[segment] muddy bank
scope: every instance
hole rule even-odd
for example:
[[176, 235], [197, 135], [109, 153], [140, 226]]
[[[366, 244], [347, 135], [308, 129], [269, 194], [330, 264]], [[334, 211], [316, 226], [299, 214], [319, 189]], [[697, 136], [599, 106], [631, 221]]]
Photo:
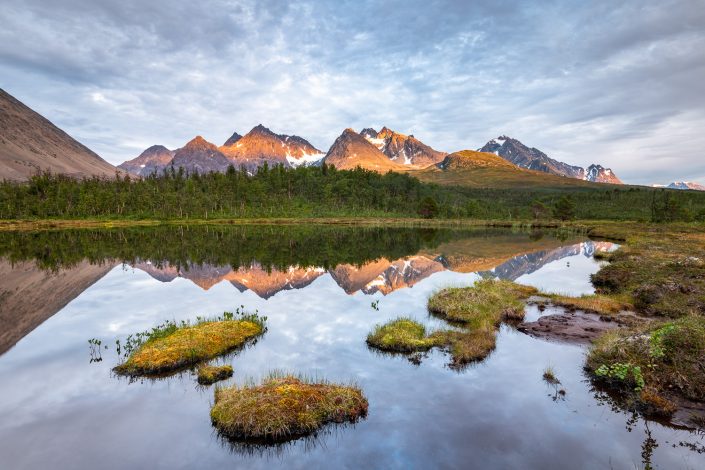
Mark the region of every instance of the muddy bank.
[[620, 323], [593, 313], [576, 310], [557, 314], [552, 314], [540, 317], [537, 321], [520, 323], [517, 327], [518, 330], [531, 336], [543, 339], [578, 344], [588, 344], [605, 332], [620, 327]]

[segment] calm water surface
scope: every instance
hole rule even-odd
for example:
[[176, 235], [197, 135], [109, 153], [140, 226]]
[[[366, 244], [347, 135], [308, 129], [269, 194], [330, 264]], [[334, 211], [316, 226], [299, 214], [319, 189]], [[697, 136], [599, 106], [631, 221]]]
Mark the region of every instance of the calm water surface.
[[[411, 468], [641, 468], [648, 459], [657, 468], [705, 468], [702, 435], [640, 419], [614, 409], [591, 388], [582, 371], [585, 347], [534, 339], [506, 325], [501, 327], [495, 351], [485, 360], [459, 371], [448, 369], [448, 356], [434, 350], [417, 366], [404, 357], [379, 354], [367, 348], [364, 338], [374, 325], [405, 314], [434, 327], [444, 323], [428, 316], [425, 299], [437, 288], [471, 284], [483, 275], [510, 279], [551, 291], [577, 295], [592, 292], [589, 276], [600, 268], [591, 253], [615, 247], [574, 236], [498, 231], [364, 230], [352, 234], [341, 229], [190, 229], [0, 235], [0, 317], [3, 329], [0, 345], [0, 465], [1, 469], [84, 468], [273, 468], [334, 467]], [[113, 342], [167, 320], [194, 319], [196, 315], [217, 315], [243, 305], [268, 317], [268, 331], [255, 346], [216, 362], [233, 364], [235, 375], [226, 384], [259, 377], [275, 369], [359, 384], [369, 400], [369, 417], [353, 426], [330, 426], [315, 437], [273, 447], [250, 447], [222, 441], [208, 420], [214, 389], [199, 387], [190, 371], [161, 380], [128, 381], [110, 373], [118, 359]], [[567, 393], [562, 397], [540, 377], [548, 364], [553, 367]], [[101, 362], [90, 362], [88, 338], [98, 338], [111, 347], [101, 352]], [[527, 319], [554, 312], [528, 307]], [[379, 310], [370, 307], [378, 299]]]

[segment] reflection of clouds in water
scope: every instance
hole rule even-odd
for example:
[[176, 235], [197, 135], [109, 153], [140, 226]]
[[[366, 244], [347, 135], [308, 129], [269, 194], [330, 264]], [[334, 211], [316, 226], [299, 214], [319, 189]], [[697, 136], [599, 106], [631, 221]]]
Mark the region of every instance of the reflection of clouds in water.
[[[250, 468], [343, 466], [406, 467], [574, 467], [577, 461], [586, 469], [611, 465], [625, 467], [640, 461], [641, 434], [625, 432], [623, 417], [597, 405], [582, 372], [584, 348], [536, 340], [505, 326], [500, 329], [496, 350], [486, 360], [457, 373], [446, 368], [448, 357], [434, 349], [419, 367], [400, 357], [381, 356], [367, 349], [364, 339], [374, 324], [405, 314], [440, 327], [444, 322], [427, 316], [426, 303], [429, 294], [441, 287], [472, 284], [479, 275], [440, 271], [411, 286], [383, 295], [347, 295], [328, 273], [301, 289], [284, 290], [265, 300], [250, 291], [241, 292], [228, 282], [220, 282], [206, 291], [182, 277], [165, 284], [138, 270], [122, 270], [118, 266], [0, 358], [0, 453], [7, 461], [37, 468], [60, 463], [75, 467], [126, 468], [138, 467], [169, 468], [242, 466]], [[346, 382], [354, 379], [370, 401], [370, 416], [355, 426], [323, 434], [319, 445], [311, 446], [304, 441], [293, 442], [280, 454], [266, 455], [235, 452], [221, 445], [208, 420], [213, 388], [198, 388], [189, 372], [160, 381], [130, 382], [112, 377], [109, 368], [115, 365], [114, 338], [150, 328], [166, 319], [191, 319], [198, 315], [217, 315], [242, 305], [268, 317], [268, 331], [255, 346], [223, 361], [234, 365], [235, 376], [225, 383], [241, 383], [248, 378], [259, 379], [275, 368]], [[519, 281], [578, 290], [589, 284], [586, 275], [598, 269], [594, 260], [578, 255], [545, 265]], [[544, 368], [551, 364], [568, 393], [565, 402], [552, 402], [541, 376]], [[655, 451], [655, 463], [666, 468], [682, 465], [685, 451], [663, 445]], [[100, 364], [88, 364], [88, 339], [96, 336], [112, 346]], [[651, 427], [658, 442], [673, 441], [675, 432], [657, 425]], [[685, 454], [693, 468], [704, 458]], [[380, 299], [379, 311], [372, 309], [369, 302]], [[44, 442], [41, 453], [36, 451], [36, 442]]]

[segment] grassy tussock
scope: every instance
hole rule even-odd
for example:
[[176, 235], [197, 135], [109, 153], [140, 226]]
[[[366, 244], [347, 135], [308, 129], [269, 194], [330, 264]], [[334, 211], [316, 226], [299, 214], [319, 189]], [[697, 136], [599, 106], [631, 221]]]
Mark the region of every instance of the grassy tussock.
[[594, 295], [586, 295], [579, 297], [574, 297], [559, 295], [548, 295], [552, 303], [569, 309], [578, 310], [595, 313], [605, 316], [612, 316], [623, 311], [632, 311], [634, 307], [631, 303], [627, 302], [616, 296], [608, 296], [596, 294]]
[[117, 373], [131, 376], [157, 374], [173, 371], [208, 360], [245, 346], [248, 342], [263, 334], [265, 330], [265, 318], [261, 318], [256, 315], [243, 315], [239, 317], [226, 313], [223, 319], [211, 320], [201, 320], [193, 325], [188, 322], [183, 322], [179, 325], [170, 321], [161, 326], [153, 329], [146, 339], [130, 354], [126, 361], [114, 369]]
[[263, 380], [260, 385], [252, 384], [219, 389], [215, 390], [215, 403], [211, 410], [212, 423], [224, 436], [238, 440], [253, 439], [271, 441], [283, 441], [312, 433], [328, 423], [354, 422], [366, 416], [368, 403], [361, 390], [354, 386], [347, 386], [322, 382], [315, 382], [301, 377], [273, 373]]
[[428, 350], [435, 346], [439, 346], [443, 344], [443, 337], [439, 334], [434, 334], [428, 335], [425, 326], [408, 317], [401, 317], [382, 325], [376, 325], [374, 329], [367, 337], [367, 344], [383, 351], [407, 353]]
[[705, 375], [703, 368], [705, 353], [705, 318], [697, 316], [688, 316], [674, 321], [652, 324], [629, 330], [617, 330], [609, 332], [598, 339], [589, 353], [586, 368], [594, 379], [621, 393], [627, 405], [654, 414], [671, 414], [675, 409], [668, 396], [679, 396], [696, 401], [705, 401]]
[[198, 368], [198, 383], [202, 385], [209, 385], [222, 380], [232, 377], [233, 373], [233, 369], [231, 365], [217, 366], [211, 366], [205, 365]]
[[480, 280], [473, 287], [465, 288], [449, 288], [441, 290], [429, 298], [428, 303], [429, 311], [450, 321], [463, 323], [472, 328], [484, 328], [497, 327], [502, 320], [523, 320], [525, 304], [522, 300], [536, 293], [536, 289], [508, 281], [486, 280]]

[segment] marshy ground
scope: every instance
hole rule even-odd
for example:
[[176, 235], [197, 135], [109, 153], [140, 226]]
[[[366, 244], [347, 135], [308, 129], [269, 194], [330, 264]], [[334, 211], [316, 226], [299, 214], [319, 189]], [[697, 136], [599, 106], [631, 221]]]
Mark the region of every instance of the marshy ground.
[[284, 441], [307, 435], [315, 432], [328, 423], [354, 423], [366, 416], [368, 409], [368, 401], [358, 387], [351, 385], [340, 385], [287, 374], [271, 373], [260, 384], [250, 383], [240, 386], [216, 389], [215, 394], [215, 403], [211, 410], [211, 419], [213, 424], [223, 436], [236, 440]]

